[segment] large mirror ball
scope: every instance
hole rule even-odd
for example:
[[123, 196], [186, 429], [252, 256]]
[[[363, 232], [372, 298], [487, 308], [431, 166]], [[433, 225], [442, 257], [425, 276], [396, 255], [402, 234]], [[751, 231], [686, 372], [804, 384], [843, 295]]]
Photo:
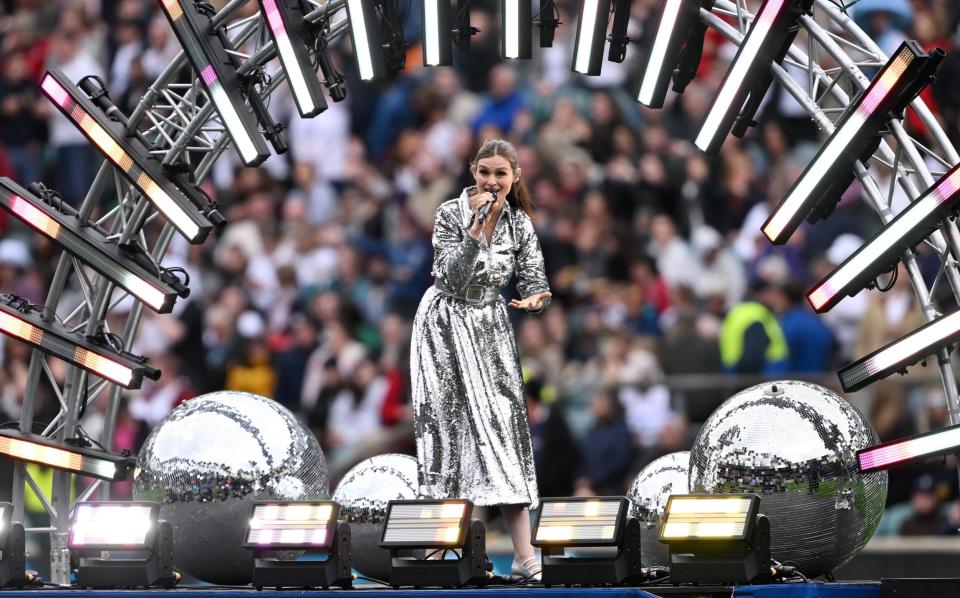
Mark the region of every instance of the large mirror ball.
[[251, 551], [242, 547], [252, 512], [252, 502], [262, 500], [317, 500], [329, 498], [328, 474], [323, 454], [315, 437], [290, 411], [272, 399], [242, 392], [222, 391], [200, 396], [181, 404], [153, 429], [141, 449], [134, 479], [134, 499], [161, 502], [160, 517], [172, 524], [174, 539], [174, 562], [177, 568], [200, 580], [216, 584], [238, 585], [252, 581], [254, 559]]
[[879, 443], [876, 434], [864, 416], [846, 400], [824, 387], [801, 381], [788, 380], [764, 383], [744, 390], [725, 401], [704, 423], [691, 450], [689, 484], [692, 493], [756, 493], [761, 497], [760, 510], [771, 522], [771, 557], [779, 562], [794, 561], [802, 573], [811, 578], [830, 572], [852, 559], [871, 538], [882, 516], [887, 492], [887, 473], [883, 471], [861, 474], [857, 468], [856, 451]]
[[[353, 566], [359, 573], [374, 579], [389, 582], [391, 565], [390, 552], [379, 547], [388, 501], [393, 500], [417, 498], [418, 484], [417, 461], [413, 456], [391, 453], [372, 457], [360, 462], [348, 471], [337, 485], [333, 497], [341, 506], [340, 519], [349, 523], [351, 528]], [[421, 551], [403, 551], [404, 555], [423, 555]]]
[[641, 527], [641, 563], [646, 567], [669, 566], [669, 548], [658, 539], [669, 495], [688, 493], [688, 486], [690, 454], [687, 450], [662, 456], [649, 463], [638, 473], [629, 490], [627, 496], [630, 501], [630, 514], [639, 520]]

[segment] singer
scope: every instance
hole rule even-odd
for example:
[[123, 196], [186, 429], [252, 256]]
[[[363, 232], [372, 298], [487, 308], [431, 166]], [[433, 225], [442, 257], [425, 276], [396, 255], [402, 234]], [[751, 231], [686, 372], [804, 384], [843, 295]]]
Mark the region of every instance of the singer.
[[[477, 184], [437, 207], [432, 239], [434, 285], [425, 292], [415, 316], [411, 344], [411, 376], [421, 496], [436, 498], [467, 498], [477, 505], [499, 505], [510, 531], [514, 547], [513, 573], [539, 582], [541, 566], [530, 543], [529, 506], [536, 506], [539, 500], [518, 353], [507, 307], [538, 313], [549, 303], [551, 295], [545, 273], [543, 255], [531, 220], [532, 204], [522, 179], [516, 149], [504, 140], [486, 140], [469, 168]], [[517, 289], [522, 299], [503, 300], [499, 290], [517, 273]]]

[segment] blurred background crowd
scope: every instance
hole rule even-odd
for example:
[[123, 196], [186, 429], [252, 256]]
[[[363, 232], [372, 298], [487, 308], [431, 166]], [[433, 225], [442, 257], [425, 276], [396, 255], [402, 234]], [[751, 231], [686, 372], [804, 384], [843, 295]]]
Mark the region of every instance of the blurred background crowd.
[[[810, 311], [802, 294], [868, 238], [880, 223], [853, 184], [830, 219], [801, 229], [786, 246], [774, 247], [763, 238], [759, 226], [817, 151], [820, 133], [796, 102], [775, 85], [762, 108], [761, 124], [743, 140], [730, 137], [717, 157], [701, 154], [690, 142], [737, 48], [709, 32], [699, 76], [661, 111], [644, 110], [633, 98], [642, 56], [633, 44], [623, 65], [605, 62], [602, 76], [587, 79], [570, 73], [577, 4], [563, 0], [555, 47], [535, 50], [535, 60], [509, 63], [499, 60], [498, 2], [473, 2], [472, 23], [481, 30], [453, 68], [421, 68], [419, 2], [402, 0], [408, 49], [406, 69], [385, 82], [360, 83], [346, 41], [336, 45], [334, 59], [347, 77], [348, 98], [312, 120], [299, 119], [285, 85], [271, 98], [270, 111], [285, 125], [291, 151], [250, 170], [225, 153], [204, 185], [230, 220], [225, 228], [201, 247], [175, 240], [163, 265], [183, 267], [190, 275], [191, 296], [178, 302], [173, 315], [146, 315], [132, 351], [148, 356], [164, 375], [123, 399], [115, 448], [136, 451], [151, 428], [177, 404], [198, 394], [227, 388], [273, 397], [303, 418], [321, 442], [335, 472], [384, 447], [410, 451], [409, 333], [415, 306], [432, 281], [430, 236], [436, 207], [471, 183], [467, 164], [484, 138], [503, 137], [517, 145], [523, 173], [537, 207], [535, 222], [555, 299], [541, 316], [514, 313], [542, 495], [623, 494], [637, 472], [656, 456], [688, 448], [701, 424], [725, 397], [766, 377], [803, 377], [836, 387], [835, 368], [900, 337], [923, 321], [905, 274], [885, 293], [867, 290], [820, 317]], [[101, 160], [94, 148], [37, 93], [37, 81], [46, 68], [60, 68], [73, 82], [93, 73], [103, 77], [114, 101], [128, 113], [180, 47], [153, 0], [3, 0], [0, 31], [0, 173], [23, 183], [42, 180], [75, 205], [81, 202]], [[951, 137], [960, 147], [960, 52], [960, 5], [951, 0], [891, 1], [856, 17], [889, 54], [907, 37], [949, 51], [936, 80], [923, 94]], [[895, 471], [880, 534], [951, 534], [960, 524], [956, 469], [952, 460]], [[886, 381], [848, 397], [868, 415], [882, 440], [892, 440], [949, 423], [939, 378], [921, 372], [906, 379]], [[56, 264], [57, 250], [0, 212], [0, 289], [42, 303]], [[3, 337], [0, 406], [7, 420], [17, 420], [29, 355], [27, 347]], [[657, 0], [635, 0], [629, 33], [642, 41], [654, 32]], [[40, 393], [37, 420], [48, 421], [58, 412], [55, 396]], [[91, 405], [84, 427], [94, 437], [103, 420], [102, 405]], [[940, 262], [921, 248], [921, 267], [932, 281]], [[922, 124], [909, 118], [911, 132], [924, 139]], [[110, 314], [120, 318], [129, 305], [123, 301]]]

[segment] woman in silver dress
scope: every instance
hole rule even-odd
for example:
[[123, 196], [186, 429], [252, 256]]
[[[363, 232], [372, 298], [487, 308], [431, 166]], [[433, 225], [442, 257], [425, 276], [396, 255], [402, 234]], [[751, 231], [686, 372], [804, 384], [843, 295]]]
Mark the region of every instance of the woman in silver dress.
[[[513, 573], [528, 579], [540, 580], [540, 566], [530, 541], [529, 509], [539, 502], [518, 352], [507, 307], [539, 313], [551, 298], [541, 250], [531, 219], [532, 205], [521, 176], [516, 149], [504, 140], [487, 140], [480, 149], [470, 168], [477, 184], [437, 208], [433, 234], [435, 284], [423, 296], [415, 316], [411, 345], [411, 374], [421, 496], [436, 498], [465, 498], [480, 506], [499, 505], [510, 531], [514, 547]], [[520, 298], [506, 302], [499, 293], [516, 272]], [[491, 202], [486, 218], [481, 216], [482, 207]]]

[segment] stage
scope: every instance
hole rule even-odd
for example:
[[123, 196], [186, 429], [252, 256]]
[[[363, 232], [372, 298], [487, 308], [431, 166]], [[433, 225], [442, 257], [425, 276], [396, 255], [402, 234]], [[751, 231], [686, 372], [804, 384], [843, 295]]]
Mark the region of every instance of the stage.
[[[703, 598], [749, 597], [754, 598], [880, 598], [880, 583], [857, 583], [792, 583], [733, 587], [725, 586], [691, 586], [677, 587], [668, 585], [644, 588], [622, 587], [598, 588], [559, 588], [495, 586], [478, 589], [410, 589], [396, 590], [371, 584], [357, 584], [352, 593], [382, 594], [391, 598], [423, 598], [426, 592], [433, 598], [649, 598], [659, 596], [679, 596]], [[192, 586], [169, 590], [88, 590], [57, 588], [3, 591], [4, 598], [35, 598], [39, 592], [47, 598], [144, 598], [159, 594], [199, 595], [203, 598], [335, 598], [346, 590], [328, 590], [314, 591], [292, 590], [283, 591], [267, 590], [224, 589], [205, 586]]]

